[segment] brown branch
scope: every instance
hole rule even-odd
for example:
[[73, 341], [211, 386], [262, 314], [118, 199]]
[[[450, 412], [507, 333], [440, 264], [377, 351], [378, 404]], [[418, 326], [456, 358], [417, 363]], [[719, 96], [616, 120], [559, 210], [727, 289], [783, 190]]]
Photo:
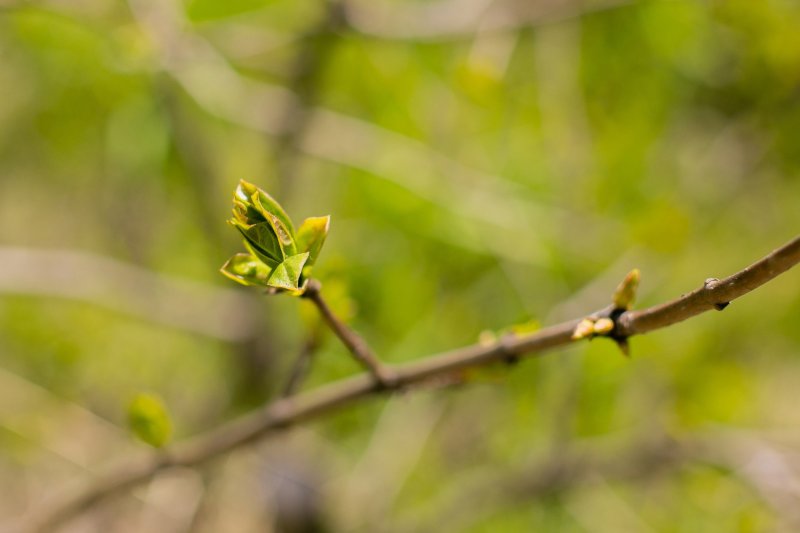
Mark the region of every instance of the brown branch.
[[[82, 490], [70, 490], [63, 499], [35, 512], [31, 520], [15, 532], [36, 532], [52, 530], [67, 520], [101, 501], [145, 481], [165, 468], [197, 465], [295, 424], [339, 410], [376, 393], [394, 391], [434, 378], [440, 378], [463, 369], [505, 360], [513, 356], [532, 355], [573, 342], [572, 334], [580, 319], [575, 319], [525, 335], [503, 337], [490, 346], [475, 345], [432, 356], [421, 360], [391, 367], [394, 378], [383, 386], [368, 374], [363, 374], [326, 385], [304, 394], [280, 399], [266, 407], [171, 448], [167, 454], [151, 455], [126, 461]], [[747, 268], [721, 281], [707, 281], [702, 288], [668, 303], [639, 311], [624, 312], [616, 319], [618, 334], [631, 335], [654, 330], [686, 319], [742, 296], [774, 278], [800, 262], [800, 236]], [[360, 350], [364, 348], [345, 331], [344, 338]], [[613, 310], [609, 307], [598, 312], [594, 316], [609, 316]]]
[[688, 294], [669, 302], [643, 310], [626, 312], [617, 321], [618, 333], [623, 336], [630, 336], [666, 327], [712, 309], [722, 310], [732, 301], [757, 288], [800, 262], [800, 236], [744, 269], [722, 280], [713, 278], [707, 279], [701, 287]]
[[394, 381], [394, 377], [388, 367], [381, 362], [361, 337], [346, 325], [334, 314], [321, 294], [321, 284], [316, 280], [311, 279], [303, 297], [314, 303], [325, 322], [331, 329], [359, 363], [368, 371], [379, 385], [387, 388], [391, 387]]

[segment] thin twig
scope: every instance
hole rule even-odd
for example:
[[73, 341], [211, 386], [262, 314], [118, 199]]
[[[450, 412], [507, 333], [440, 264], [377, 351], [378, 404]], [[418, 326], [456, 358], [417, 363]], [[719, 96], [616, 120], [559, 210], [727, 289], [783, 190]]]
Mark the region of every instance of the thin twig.
[[390, 388], [395, 380], [393, 374], [387, 366], [382, 363], [372, 351], [364, 339], [351, 329], [335, 315], [321, 294], [321, 284], [312, 278], [309, 282], [303, 297], [313, 302], [326, 323], [355, 358], [372, 376], [380, 387]]
[[321, 344], [322, 332], [321, 323], [314, 326], [308, 337], [305, 341], [291, 368], [288, 379], [282, 392], [282, 397], [287, 397], [296, 393], [310, 368], [313, 357]]
[[722, 310], [732, 301], [755, 289], [794, 266], [800, 261], [800, 236], [789, 243], [744, 269], [722, 280], [708, 278], [701, 287], [688, 294], [669, 302], [643, 310], [627, 312], [618, 319], [619, 334], [627, 336], [644, 333], [671, 325], [712, 309]]
[[[573, 343], [572, 334], [580, 319], [576, 319], [516, 337], [507, 336], [488, 346], [475, 345], [432, 356], [421, 360], [391, 367], [395, 378], [384, 387], [369, 374], [362, 374], [323, 386], [307, 393], [278, 400], [264, 408], [172, 447], [167, 454], [150, 455], [127, 460], [81, 490], [71, 490], [65, 493], [64, 499], [34, 511], [30, 521], [11, 531], [27, 533], [49, 531], [103, 500], [149, 479], [163, 469], [177, 466], [190, 467], [212, 459], [288, 427], [344, 408], [379, 392], [388, 392], [431, 379], [445, 376], [463, 369], [502, 361], [511, 356], [534, 355], [556, 347]], [[623, 312], [615, 321], [620, 334], [631, 335], [661, 328], [689, 318], [739, 297], [766, 283], [800, 262], [800, 236], [747, 268], [721, 281], [707, 281], [702, 288], [665, 304], [638, 311]], [[610, 307], [597, 312], [594, 316], [608, 316], [613, 311]]]

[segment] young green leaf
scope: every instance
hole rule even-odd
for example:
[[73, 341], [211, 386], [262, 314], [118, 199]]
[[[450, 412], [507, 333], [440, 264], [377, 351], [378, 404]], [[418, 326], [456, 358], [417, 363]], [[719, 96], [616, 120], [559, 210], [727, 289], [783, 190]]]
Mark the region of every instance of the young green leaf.
[[247, 225], [243, 224], [236, 219], [232, 219], [228, 222], [238, 229], [245, 239], [245, 244], [248, 245], [248, 249], [271, 267], [274, 268], [278, 263], [282, 262], [285, 256], [281, 245], [272, 225], [268, 222], [262, 222], [257, 224]]
[[298, 294], [303, 292], [310, 267], [315, 261], [324, 242], [329, 226], [329, 217], [313, 217], [306, 220], [301, 228], [299, 249], [292, 221], [275, 199], [251, 183], [241, 180], [234, 194], [233, 217], [227, 221], [243, 235], [248, 254], [237, 254], [222, 267], [222, 273], [233, 280], [246, 285], [261, 285]]
[[328, 234], [330, 223], [330, 216], [312, 217], [305, 219], [297, 231], [296, 240], [297, 248], [299, 252], [309, 252], [309, 258], [306, 264], [306, 268], [313, 266], [318, 256]]
[[272, 270], [265, 264], [253, 255], [244, 253], [239, 253], [230, 258], [220, 270], [227, 277], [241, 284], [248, 286], [267, 286]]
[[295, 293], [301, 291], [299, 284], [302, 270], [309, 256], [308, 252], [302, 254], [298, 254], [287, 258], [275, 268], [268, 281], [268, 285], [275, 288], [287, 290]]
[[128, 413], [128, 420], [130, 428], [136, 437], [153, 447], [161, 448], [168, 442], [172, 432], [172, 423], [169, 415], [162, 401], [157, 395], [148, 393], [140, 393], [133, 400], [129, 406]]
[[258, 187], [241, 179], [235, 197], [250, 205], [254, 209], [259, 212], [264, 219], [268, 219], [268, 213], [279, 219], [287, 229], [289, 234], [293, 237], [294, 233], [293, 225], [289, 217], [278, 202], [267, 193]]
[[278, 240], [281, 251], [284, 257], [296, 255], [297, 250], [294, 236], [280, 219], [271, 213], [266, 213], [267, 220]]

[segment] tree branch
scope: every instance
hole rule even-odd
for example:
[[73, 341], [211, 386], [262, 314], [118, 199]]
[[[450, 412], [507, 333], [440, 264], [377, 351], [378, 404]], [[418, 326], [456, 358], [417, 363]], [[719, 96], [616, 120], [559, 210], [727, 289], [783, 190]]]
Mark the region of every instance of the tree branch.
[[387, 388], [391, 387], [394, 380], [392, 373], [375, 355], [364, 340], [354, 331], [349, 328], [334, 314], [321, 295], [321, 285], [317, 280], [311, 279], [303, 297], [311, 301], [316, 307], [326, 323], [360, 364], [370, 373], [378, 384]]
[[711, 278], [707, 279], [702, 286], [688, 294], [666, 303], [643, 310], [626, 312], [617, 321], [618, 334], [625, 336], [644, 333], [671, 325], [712, 309], [722, 310], [732, 301], [757, 288], [800, 262], [800, 236], [789, 243], [742, 270], [722, 280]]
[[[434, 378], [440, 378], [466, 368], [502, 361], [514, 356], [532, 355], [575, 342], [571, 337], [580, 319], [575, 319], [525, 335], [504, 337], [489, 346], [475, 345], [432, 356], [425, 359], [391, 367], [394, 379], [383, 386], [368, 374], [362, 374], [327, 385], [307, 393], [277, 400], [264, 408], [173, 447], [165, 453], [140, 457], [126, 461], [82, 490], [69, 490], [64, 499], [33, 512], [31, 520], [12, 530], [26, 533], [52, 530], [67, 520], [101, 501], [149, 479], [161, 470], [178, 466], [189, 467], [207, 461], [295, 424], [339, 410], [379, 392], [391, 392]], [[745, 269], [721, 281], [708, 280], [700, 289], [667, 303], [639, 311], [626, 311], [616, 317], [614, 334], [622, 336], [638, 334], [668, 326], [719, 306], [752, 291], [800, 262], [800, 236]], [[612, 316], [613, 310], [610, 306], [591, 316]], [[355, 346], [360, 346], [345, 332], [344, 337]]]

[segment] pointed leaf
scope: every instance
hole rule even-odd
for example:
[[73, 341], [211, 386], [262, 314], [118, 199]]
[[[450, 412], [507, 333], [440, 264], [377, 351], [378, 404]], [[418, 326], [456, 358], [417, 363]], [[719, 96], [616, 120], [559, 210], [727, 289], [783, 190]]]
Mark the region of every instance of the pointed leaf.
[[248, 253], [253, 256], [259, 261], [263, 263], [270, 271], [276, 267], [282, 260], [280, 259], [276, 260], [272, 258], [272, 256], [266, 254], [262, 251], [256, 248], [246, 239], [244, 239], [243, 243]]
[[258, 187], [241, 179], [237, 193], [237, 197], [241, 198], [238, 191], [241, 190], [242, 194], [246, 194], [247, 198], [242, 200], [252, 204], [253, 208], [259, 211], [264, 218], [268, 218], [266, 214], [271, 214], [279, 219], [289, 231], [290, 235], [294, 236], [294, 227], [289, 217], [278, 202], [263, 190]]
[[248, 286], [267, 286], [272, 271], [267, 265], [260, 261], [254, 255], [243, 253], [239, 253], [230, 258], [220, 270], [225, 276], [241, 284]]
[[305, 219], [299, 228], [296, 237], [296, 244], [299, 252], [309, 252], [309, 258], [306, 264], [306, 268], [313, 266], [325, 241], [329, 230], [330, 222], [330, 216], [312, 217]]
[[274, 269], [268, 281], [268, 286], [291, 291], [300, 291], [299, 283], [303, 267], [310, 255], [307, 253], [298, 254], [287, 258]]

